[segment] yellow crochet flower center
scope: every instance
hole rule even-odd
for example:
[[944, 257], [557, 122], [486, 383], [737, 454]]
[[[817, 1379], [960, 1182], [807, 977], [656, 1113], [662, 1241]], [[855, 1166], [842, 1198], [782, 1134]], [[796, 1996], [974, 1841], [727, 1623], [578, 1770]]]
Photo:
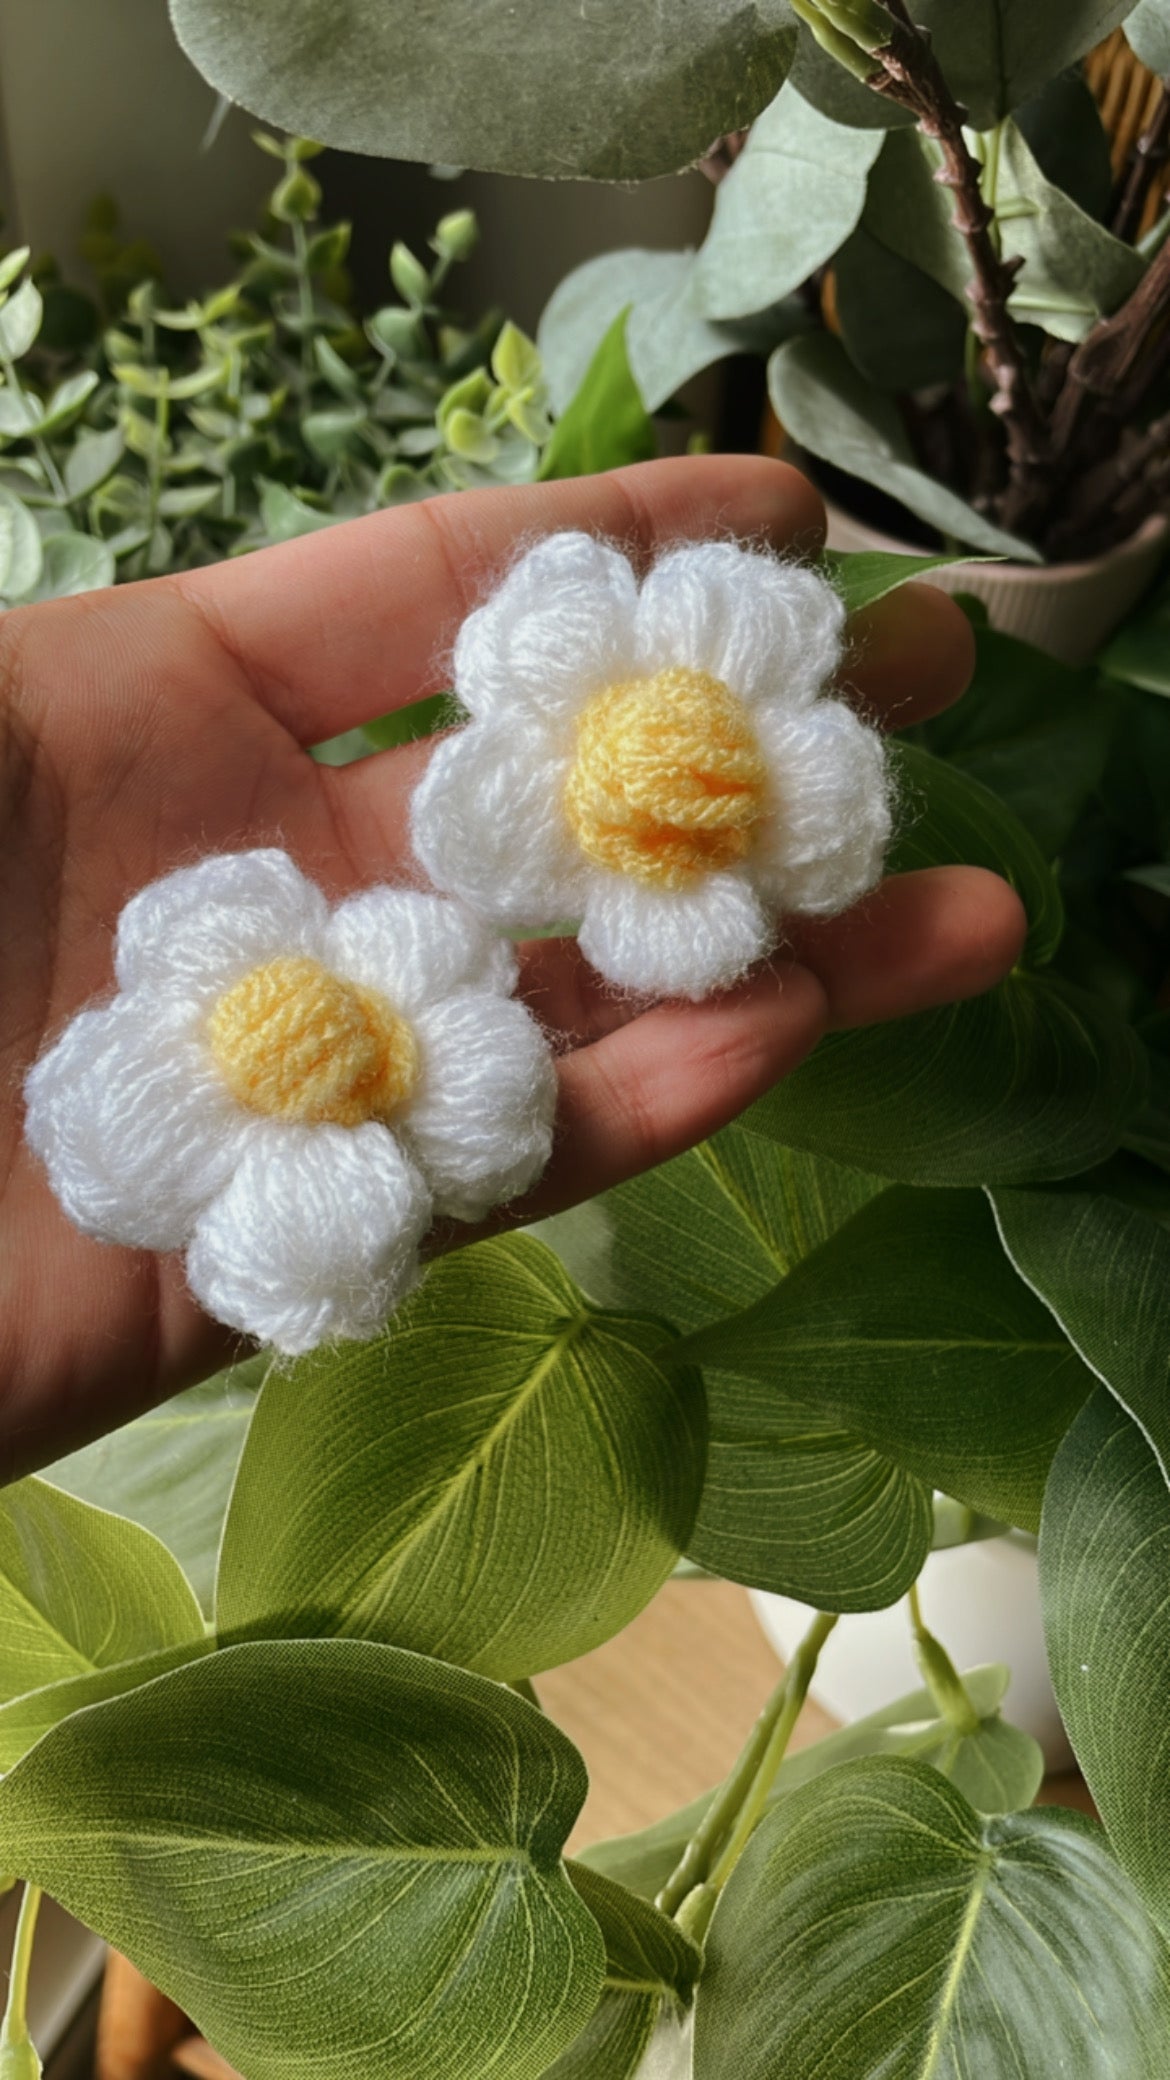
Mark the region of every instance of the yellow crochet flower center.
[[565, 810], [582, 850], [599, 865], [660, 887], [681, 889], [707, 873], [728, 867], [745, 857], [763, 812], [767, 772], [745, 703], [724, 684], [705, 672], [675, 666], [649, 677], [611, 685], [592, 699], [580, 716], [575, 757], [565, 791]]
[[266, 1116], [303, 1124], [332, 1123], [348, 1127], [393, 1116], [409, 1098], [418, 1076], [418, 1052], [412, 1029], [379, 994], [338, 978], [312, 958], [288, 955], [253, 969], [218, 999], [209, 1017], [208, 1036], [212, 1055], [233, 1096], [243, 1107]]

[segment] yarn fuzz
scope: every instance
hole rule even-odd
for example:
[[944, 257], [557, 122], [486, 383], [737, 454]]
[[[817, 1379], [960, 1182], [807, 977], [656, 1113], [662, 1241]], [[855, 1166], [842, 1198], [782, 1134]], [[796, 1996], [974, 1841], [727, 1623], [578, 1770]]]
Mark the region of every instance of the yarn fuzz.
[[65, 1212], [85, 1234], [139, 1249], [185, 1249], [188, 1285], [216, 1318], [287, 1353], [302, 1353], [331, 1338], [373, 1336], [419, 1278], [419, 1244], [436, 1214], [472, 1221], [534, 1183], [549, 1155], [556, 1087], [551, 1055], [537, 1024], [513, 995], [517, 967], [512, 950], [460, 904], [412, 890], [374, 887], [331, 907], [280, 849], [210, 857], [142, 889], [120, 914], [115, 953], [118, 995], [79, 1014], [26, 1078], [26, 1133]]
[[581, 532], [546, 537], [521, 558], [491, 597], [464, 622], [455, 650], [454, 690], [472, 721], [439, 744], [413, 799], [414, 850], [435, 886], [457, 896], [499, 927], [516, 930], [577, 918], [583, 954], [612, 983], [641, 991], [697, 999], [734, 982], [775, 944], [783, 915], [829, 916], [849, 906], [878, 880], [892, 822], [883, 740], [845, 704], [824, 692], [841, 659], [844, 608], [834, 588], [813, 570], [722, 541], [683, 546], [664, 555], [639, 587], [630, 563], [616, 549]]

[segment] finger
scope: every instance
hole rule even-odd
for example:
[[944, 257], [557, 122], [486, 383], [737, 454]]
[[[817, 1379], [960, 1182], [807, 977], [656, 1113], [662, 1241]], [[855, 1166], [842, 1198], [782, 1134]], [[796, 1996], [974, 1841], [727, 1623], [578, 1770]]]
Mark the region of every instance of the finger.
[[869, 897], [839, 917], [824, 921], [793, 920], [785, 936], [791, 952], [816, 975], [826, 993], [833, 1028], [861, 1025], [902, 1016], [981, 993], [1000, 979], [1019, 959], [1028, 926], [1022, 903], [1009, 884], [981, 867], [946, 866], [890, 877]]
[[909, 582], [850, 619], [849, 643], [840, 683], [852, 702], [884, 728], [902, 728], [937, 713], [958, 699], [970, 683], [976, 660], [974, 631], [964, 612], [950, 596], [925, 582]]
[[758, 538], [802, 556], [816, 555], [824, 538], [824, 510], [816, 490], [793, 468], [760, 456], [682, 457], [628, 467], [597, 477], [448, 494], [353, 521], [170, 581], [206, 619], [235, 663], [244, 667], [259, 698], [304, 743], [322, 739], [444, 687], [444, 661], [461, 619], [527, 536], [575, 526], [611, 536], [643, 561], [668, 541], [725, 534]]
[[798, 1065], [820, 1038], [825, 1026], [827, 1004], [819, 981], [797, 964], [761, 970], [737, 990], [696, 1005], [663, 1004], [560, 1060], [556, 1145], [548, 1176], [517, 1212], [528, 1219], [573, 1205], [676, 1155], [715, 1132]]

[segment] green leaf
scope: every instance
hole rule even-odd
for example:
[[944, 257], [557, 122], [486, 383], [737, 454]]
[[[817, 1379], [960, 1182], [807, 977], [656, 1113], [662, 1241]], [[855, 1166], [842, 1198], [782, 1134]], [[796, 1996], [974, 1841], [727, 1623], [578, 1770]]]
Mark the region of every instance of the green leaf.
[[22, 246], [6, 253], [0, 263], [0, 291], [7, 290], [20, 274], [30, 257], [30, 247]]
[[890, 1758], [849, 1763], [782, 1800], [758, 1829], [723, 1892], [710, 1933], [697, 2013], [694, 2079], [819, 2080], [826, 2074], [920, 2080], [944, 2074], [990, 2080], [1066, 2072], [1080, 2080], [1153, 2080], [1165, 2070], [1170, 2017], [1164, 1948], [1100, 1830], [1082, 1816], [1053, 1809], [981, 1819], [953, 1786], [922, 1764]]
[[99, 383], [98, 374], [92, 370], [83, 370], [61, 382], [53, 391], [45, 408], [38, 430], [44, 434], [61, 432], [75, 421]]
[[745, 147], [717, 189], [712, 224], [695, 261], [695, 298], [701, 311], [713, 319], [733, 319], [759, 312], [793, 294], [810, 275], [831, 260], [857, 223], [864, 206], [868, 173], [882, 145], [881, 133], [847, 129], [823, 117], [788, 84], [753, 124]]
[[1155, 694], [1170, 696], [1170, 583], [1160, 587], [1142, 609], [1126, 621], [1101, 654], [1099, 661], [1101, 668], [1110, 676]]
[[58, 1722], [87, 1707], [117, 1697], [214, 1650], [214, 1641], [202, 1636], [88, 1673], [66, 1677], [0, 1704], [0, 1771], [7, 1771]]
[[[1018, 125], [1008, 120], [999, 131], [996, 156], [986, 164], [983, 181], [985, 197], [996, 211], [999, 236], [1006, 256], [1024, 262], [1008, 304], [1013, 316], [1065, 341], [1079, 341], [1100, 317], [1110, 314], [1133, 292], [1145, 269], [1135, 248], [1116, 238], [1043, 175]], [[891, 134], [871, 177], [863, 227], [872, 237], [929, 275], [961, 302], [970, 279], [971, 263], [964, 240], [953, 227], [953, 195], [934, 178], [941, 163], [940, 148], [917, 131]]]
[[859, 1032], [829, 1035], [805, 1064], [744, 1116], [744, 1125], [786, 1145], [824, 1154], [903, 1182], [952, 1186], [1044, 1182], [1076, 1173], [1106, 1159], [1144, 1103], [1149, 1073], [1140, 1040], [1102, 1002], [1047, 976], [1018, 971], [982, 997]]
[[586, 1651], [624, 1626], [665, 1581], [688, 1538], [702, 1481], [706, 1415], [699, 1375], [685, 1369], [669, 1375], [653, 1360], [668, 1334], [660, 1322], [591, 1308], [548, 1250], [528, 1236], [490, 1240], [441, 1260], [381, 1340], [322, 1353], [269, 1373], [251, 1428], [228, 1515], [217, 1594], [220, 1636], [359, 1634], [419, 1649], [505, 1679], [528, 1675]]
[[1007, 1262], [986, 1200], [978, 1192], [893, 1188], [868, 1204], [750, 1308], [697, 1331], [678, 1346], [680, 1360], [721, 1368], [710, 1389], [713, 1471], [719, 1443], [730, 1431], [761, 1448], [768, 1438], [774, 1404], [786, 1429], [796, 1400], [820, 1420], [834, 1421], [905, 1473], [1007, 1523], [1038, 1530], [1045, 1481], [1054, 1452], [1094, 1382], [1056, 1322]]
[[598, 347], [581, 386], [556, 423], [546, 446], [538, 475], [542, 480], [592, 474], [628, 463], [652, 458], [657, 452], [657, 437], [630, 368], [626, 340], [627, 313], [623, 311], [613, 322]]
[[659, 1913], [640, 1896], [583, 1863], [569, 1863], [568, 1874], [579, 1895], [600, 1926], [606, 1947], [606, 1974], [603, 1994], [583, 2033], [550, 2069], [544, 2080], [632, 2080], [664, 2011], [680, 2014], [690, 2002], [701, 1964], [700, 1953], [667, 1917]]
[[824, 572], [838, 591], [851, 615], [877, 602], [907, 582], [961, 561], [995, 561], [987, 558], [970, 558], [949, 553], [918, 555], [886, 551], [845, 552], [825, 550], [820, 560]]
[[601, 1934], [564, 1874], [560, 1850], [587, 1788], [579, 1755], [546, 1718], [499, 1685], [369, 1641], [312, 1641], [247, 1645], [215, 1654], [59, 1725], [0, 1784], [0, 1833], [12, 1864], [128, 1955], [250, 2080], [278, 2080], [309, 2070], [321, 2080], [503, 2080], [535, 2080], [583, 2026], [597, 2001], [604, 1967]]
[[41, 1479], [29, 1478], [0, 1492], [0, 1694], [6, 1701], [67, 1677], [84, 1676], [202, 1636], [202, 1617], [182, 1571], [164, 1546], [145, 1530], [66, 1494]]
[[[965, 1672], [963, 1683], [980, 1721], [980, 1732], [964, 1739], [941, 1717], [928, 1689], [917, 1690], [785, 1757], [767, 1800], [768, 1810], [793, 1791], [844, 1762], [865, 1756], [898, 1755], [929, 1762], [975, 1802], [968, 1767], [975, 1753], [985, 1793], [992, 1787], [984, 1759], [985, 1741], [994, 1738], [997, 1754], [1002, 1751], [1001, 1735], [1006, 1731], [1023, 1743], [1027, 1739], [1000, 1719], [998, 1708], [1010, 1683], [1010, 1671], [1000, 1664]], [[652, 1901], [663, 1887], [716, 1793], [710, 1791], [642, 1831], [595, 1843], [581, 1852], [581, 1861]], [[1039, 1780], [1033, 1742], [1026, 1748], [1016, 1745], [998, 1789], [1002, 1804], [978, 1806], [981, 1811], [1009, 1810], [1032, 1803]]]
[[892, 496], [940, 532], [980, 550], [1026, 562], [1039, 562], [1038, 552], [1026, 542], [1001, 530], [918, 466], [898, 410], [890, 398], [869, 386], [851, 363], [841, 343], [826, 333], [788, 340], [773, 355], [767, 367], [771, 400], [781, 423], [800, 446]]
[[862, 376], [880, 390], [903, 393], [954, 382], [963, 369], [968, 327], [966, 310], [929, 275], [859, 227], [840, 249], [834, 262], [835, 309], [841, 335], [850, 358]]
[[1125, 35], [1140, 61], [1160, 76], [1170, 73], [1170, 8], [1165, 0], [1141, 0], [1125, 21]]
[[1044, 176], [1088, 214], [1101, 222], [1108, 218], [1114, 187], [1109, 139], [1096, 98], [1081, 70], [1054, 75], [1037, 95], [1017, 108], [1015, 119]]
[[627, 249], [592, 258], [566, 276], [552, 296], [539, 322], [537, 341], [554, 406], [563, 411], [578, 390], [598, 346], [617, 317], [628, 310], [627, 344], [631, 371], [648, 410], [656, 411], [697, 373], [729, 355], [743, 351], [767, 352], [779, 339], [809, 324], [807, 312], [796, 302], [754, 320], [733, 324], [715, 323], [701, 311], [695, 295], [694, 254]]
[[266, 535], [271, 542], [281, 542], [316, 531], [334, 524], [336, 516], [308, 505], [284, 485], [261, 477], [258, 481], [260, 493], [260, 514]]
[[889, 872], [904, 872], [935, 865], [964, 863], [983, 866], [1008, 881], [1020, 897], [1030, 922], [1025, 955], [1030, 966], [1044, 966], [1054, 958], [1064, 929], [1064, 911], [1057, 879], [1025, 826], [981, 778], [958, 765], [911, 745], [897, 744], [892, 751], [894, 776], [901, 806], [901, 826], [886, 864]]
[[158, 511], [165, 518], [172, 519], [195, 516], [206, 511], [220, 499], [223, 487], [218, 482], [198, 481], [193, 483], [172, 486], [164, 490], [159, 501]]
[[40, 329], [43, 312], [43, 300], [35, 284], [27, 279], [0, 307], [0, 355], [11, 361], [19, 360], [34, 344]]
[[184, 50], [213, 86], [279, 129], [310, 130], [327, 144], [352, 151], [497, 171], [631, 181], [681, 170], [707, 150], [713, 138], [748, 124], [782, 84], [796, 43], [790, 17], [778, 0], [761, 0], [748, 11], [736, 0], [677, 0], [668, 17], [650, 0], [600, 0], [587, 11], [557, 9], [547, 17], [516, 10], [509, 0], [439, 0], [421, 15], [412, 0], [353, 0], [343, 20], [305, 0], [255, 0], [247, 10], [225, 9], [215, 0], [171, 0], [172, 18]]
[[950, 767], [987, 786], [1022, 821], [1048, 859], [1059, 855], [1102, 775], [1117, 717], [1116, 706], [1096, 672], [1075, 670], [1044, 652], [989, 628], [976, 628], [977, 662], [975, 676], [962, 701], [924, 726], [925, 741]]
[[22, 501], [9, 490], [0, 487], [0, 594], [9, 600], [22, 598], [34, 589], [41, 574], [43, 556], [41, 536], [32, 515]]
[[1170, 1494], [1165, 1473], [1165, 1420], [1158, 1447], [1112, 1395], [1101, 1388], [1087, 1405], [1056, 1458], [1046, 1499], [1040, 1553], [1045, 1629], [1054, 1689], [1078, 1759], [1121, 1861], [1164, 1930], [1170, 1929], [1170, 1874], [1162, 1846], [1170, 1819], [1170, 1789], [1162, 1759], [1170, 1696], [1165, 1587], [1170, 1563]]
[[41, 574], [38, 583], [24, 598], [36, 601], [79, 594], [113, 585], [116, 574], [115, 556], [109, 544], [92, 535], [67, 529], [44, 539]]
[[97, 489], [112, 473], [122, 458], [125, 445], [121, 429], [116, 427], [103, 432], [81, 435], [72, 446], [64, 464], [64, 482], [71, 498], [82, 498]]
[[144, 1526], [173, 1550], [208, 1616], [212, 1611], [216, 1563], [230, 1491], [259, 1388], [271, 1358], [266, 1353], [219, 1374], [48, 1468], [48, 1477], [58, 1487]]

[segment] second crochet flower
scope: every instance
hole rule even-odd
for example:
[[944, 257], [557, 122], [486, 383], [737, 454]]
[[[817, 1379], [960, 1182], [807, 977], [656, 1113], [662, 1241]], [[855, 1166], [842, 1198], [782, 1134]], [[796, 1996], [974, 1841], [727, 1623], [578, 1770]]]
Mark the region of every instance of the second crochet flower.
[[844, 609], [834, 589], [814, 571], [723, 542], [685, 546], [664, 555], [640, 587], [625, 556], [583, 533], [562, 533], [536, 544], [461, 629], [455, 652], [454, 691], [473, 720], [439, 744], [413, 800], [414, 849], [437, 887], [459, 896], [498, 926], [514, 931], [579, 920], [582, 952], [608, 980], [639, 991], [697, 998], [731, 984], [774, 945], [783, 914], [829, 915], [848, 907], [878, 879], [892, 824], [883, 740], [846, 705], [823, 692], [840, 661]]
[[511, 995], [517, 976], [513, 951], [459, 905], [410, 890], [377, 886], [331, 907], [282, 850], [266, 849], [209, 858], [144, 888], [120, 914], [115, 953], [119, 995], [79, 1014], [26, 1078], [26, 1132], [66, 1213], [87, 1235], [141, 1249], [187, 1249], [187, 1279], [196, 1297], [218, 1320], [294, 1354], [330, 1338], [372, 1336], [418, 1279], [420, 1242], [435, 1213], [473, 1221], [534, 1183], [549, 1155], [556, 1088], [550, 1051], [534, 1019]]

